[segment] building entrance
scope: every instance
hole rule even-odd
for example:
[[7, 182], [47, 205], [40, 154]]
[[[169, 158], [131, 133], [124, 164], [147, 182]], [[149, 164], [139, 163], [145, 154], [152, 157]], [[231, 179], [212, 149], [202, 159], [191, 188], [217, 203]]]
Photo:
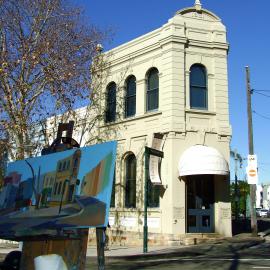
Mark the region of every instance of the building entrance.
[[187, 233], [209, 233], [214, 232], [214, 175], [193, 175], [187, 177]]

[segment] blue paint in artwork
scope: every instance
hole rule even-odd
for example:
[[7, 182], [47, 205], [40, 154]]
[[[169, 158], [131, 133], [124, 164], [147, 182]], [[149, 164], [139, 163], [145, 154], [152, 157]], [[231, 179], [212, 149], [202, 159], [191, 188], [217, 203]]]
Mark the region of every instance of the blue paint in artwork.
[[[112, 189], [117, 142], [108, 142], [106, 143], [66, 151], [29, 159], [10, 163], [4, 181], [4, 186], [0, 194], [0, 236], [5, 229], [7, 224], [13, 224], [11, 228], [9, 226], [9, 234], [18, 234], [22, 235], [27, 234], [31, 234], [31, 230], [39, 230], [47, 228], [54, 229], [69, 227], [94, 227], [107, 226], [108, 222], [110, 202]], [[33, 168], [34, 174], [33, 176], [30, 166]]]

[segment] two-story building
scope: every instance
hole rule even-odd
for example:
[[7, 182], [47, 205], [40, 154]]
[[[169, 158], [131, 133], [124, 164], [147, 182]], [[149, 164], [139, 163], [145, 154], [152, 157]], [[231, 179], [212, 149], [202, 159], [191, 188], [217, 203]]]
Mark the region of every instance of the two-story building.
[[160, 166], [161, 185], [155, 185], [149, 181], [148, 212], [148, 221], [149, 239], [153, 242], [159, 243], [179, 241], [189, 233], [215, 233], [226, 236], [231, 236], [231, 208], [229, 194], [229, 166], [231, 131], [229, 120], [227, 56], [229, 47], [226, 37], [226, 29], [219, 17], [210, 11], [203, 8], [200, 1], [196, 0], [194, 6], [177, 11], [174, 16], [159, 28], [111, 50], [105, 54], [110, 56], [110, 71], [101, 95], [107, 97], [100, 102], [105, 109], [104, 121], [100, 122], [99, 130], [114, 130], [108, 140], [115, 138], [118, 142], [118, 148], [114, 190], [112, 198], [110, 220], [111, 232], [121, 234], [122, 238], [133, 243], [141, 243], [144, 221], [144, 173], [145, 165], [144, 160], [145, 146], [151, 146], [154, 133], [161, 133], [163, 137], [162, 144], [164, 155]]

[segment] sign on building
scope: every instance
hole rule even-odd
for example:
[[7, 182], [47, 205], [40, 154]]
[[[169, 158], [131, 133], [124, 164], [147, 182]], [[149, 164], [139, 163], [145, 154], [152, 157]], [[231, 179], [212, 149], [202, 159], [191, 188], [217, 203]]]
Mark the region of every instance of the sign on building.
[[[157, 185], [161, 185], [160, 170], [161, 157], [155, 154], [150, 152], [149, 169], [149, 171], [150, 179], [152, 183]], [[153, 137], [151, 151], [152, 149], [152, 152], [155, 150], [162, 151], [163, 139], [163, 134], [157, 133], [155, 133]]]
[[248, 180], [248, 184], [258, 184], [258, 179], [257, 156], [255, 155], [248, 155], [248, 165], [246, 169], [247, 177]]

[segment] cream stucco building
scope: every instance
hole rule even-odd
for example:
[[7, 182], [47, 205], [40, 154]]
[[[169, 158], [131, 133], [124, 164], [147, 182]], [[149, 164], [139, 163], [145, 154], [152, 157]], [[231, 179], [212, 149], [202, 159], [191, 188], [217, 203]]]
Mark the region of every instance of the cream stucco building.
[[228, 44], [226, 38], [226, 29], [219, 17], [202, 7], [199, 0], [191, 7], [180, 10], [160, 28], [113, 49], [105, 54], [111, 54], [109, 75], [103, 87], [105, 114], [105, 120], [100, 123], [99, 129], [115, 130], [110, 138], [118, 140], [118, 148], [115, 178], [115, 191], [113, 196], [110, 217], [111, 232], [116, 235], [121, 235], [123, 240], [135, 239], [139, 243], [142, 237], [144, 217], [143, 213], [144, 197], [144, 158], [145, 146], [151, 146], [154, 133], [162, 133], [164, 158], [163, 157], [160, 170], [162, 185], [156, 186], [149, 184], [150, 189], [148, 215], [149, 238], [155, 242], [178, 241], [188, 233], [214, 233], [231, 237], [231, 209], [229, 197], [229, 147], [231, 136], [231, 129], [229, 121], [227, 64]]

